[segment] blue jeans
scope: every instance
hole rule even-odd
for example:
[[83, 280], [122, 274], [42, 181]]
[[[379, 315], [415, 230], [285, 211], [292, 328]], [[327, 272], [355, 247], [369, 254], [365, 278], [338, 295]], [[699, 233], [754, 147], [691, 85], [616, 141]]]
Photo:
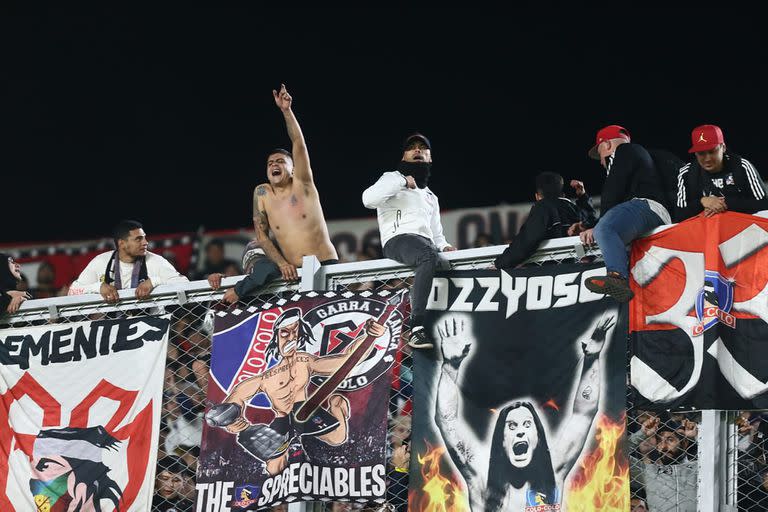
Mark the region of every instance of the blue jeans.
[[646, 200], [636, 199], [621, 203], [610, 209], [605, 215], [601, 216], [593, 234], [600, 248], [608, 272], [616, 272], [626, 279], [628, 278], [629, 263], [626, 245], [655, 228], [664, 224], [663, 220], [654, 212], [650, 208]]

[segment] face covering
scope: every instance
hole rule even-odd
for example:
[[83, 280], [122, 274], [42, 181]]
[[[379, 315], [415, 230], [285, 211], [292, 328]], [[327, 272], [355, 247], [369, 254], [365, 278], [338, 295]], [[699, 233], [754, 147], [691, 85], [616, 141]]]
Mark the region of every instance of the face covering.
[[427, 186], [430, 175], [431, 163], [425, 162], [412, 162], [400, 161], [397, 168], [398, 171], [405, 176], [412, 176], [416, 183], [417, 187], [422, 189]]
[[35, 479], [30, 479], [30, 489], [39, 511], [66, 511], [71, 500], [71, 497], [68, 493], [68, 480], [69, 472], [52, 480], [46, 481]]

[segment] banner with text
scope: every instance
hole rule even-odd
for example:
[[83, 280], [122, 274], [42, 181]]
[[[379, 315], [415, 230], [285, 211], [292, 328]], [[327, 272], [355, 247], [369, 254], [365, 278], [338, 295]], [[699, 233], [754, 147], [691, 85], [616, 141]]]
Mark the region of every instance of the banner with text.
[[629, 509], [629, 463], [619, 447], [624, 430], [625, 404], [626, 318], [616, 303], [584, 288], [584, 279], [605, 273], [603, 266], [563, 264], [511, 271], [456, 271], [440, 274], [434, 279], [428, 321], [436, 345], [433, 351], [417, 351], [414, 356], [414, 403], [409, 502], [410, 511], [454, 510], [539, 512], [563, 510], [616, 511]]
[[354, 501], [383, 503], [386, 491], [385, 449], [391, 373], [400, 342], [407, 297], [403, 290], [359, 293], [311, 292], [296, 294], [271, 304], [219, 311], [215, 317], [208, 401], [197, 479], [197, 506], [209, 511], [250, 510], [298, 500]]
[[709, 217], [698, 216], [633, 243], [631, 259], [631, 284], [636, 295], [631, 304], [631, 382], [636, 394], [635, 405], [646, 409], [768, 409], [768, 227], [768, 219], [740, 213], [728, 212]]
[[24, 511], [65, 512], [74, 510], [112, 512], [145, 512], [151, 508], [169, 323], [169, 317], [144, 317], [111, 319], [0, 330], [0, 511]]

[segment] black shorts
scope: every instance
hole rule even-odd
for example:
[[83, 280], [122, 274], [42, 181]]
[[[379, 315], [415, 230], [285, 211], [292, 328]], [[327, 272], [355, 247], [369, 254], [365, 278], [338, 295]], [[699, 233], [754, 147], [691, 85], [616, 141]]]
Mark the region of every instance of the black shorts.
[[[312, 416], [304, 423], [296, 421], [293, 415], [276, 417], [269, 425], [272, 429], [281, 434], [289, 434], [290, 437], [308, 435], [315, 436], [320, 435], [336, 428], [339, 424], [339, 420], [332, 415], [326, 410], [322, 408], [318, 408]], [[294, 404], [294, 411], [297, 411], [304, 402], [298, 402]]]

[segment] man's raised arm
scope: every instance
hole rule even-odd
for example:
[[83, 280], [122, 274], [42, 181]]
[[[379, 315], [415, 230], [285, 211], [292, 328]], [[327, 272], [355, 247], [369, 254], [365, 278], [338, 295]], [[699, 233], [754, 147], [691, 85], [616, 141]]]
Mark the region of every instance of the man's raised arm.
[[615, 324], [614, 317], [610, 316], [599, 321], [588, 342], [582, 342], [584, 357], [580, 380], [577, 386], [574, 400], [572, 413], [561, 428], [555, 453], [563, 454], [555, 464], [555, 471], [557, 476], [564, 481], [580, 456], [598, 409], [601, 379], [599, 368], [599, 356], [604, 346], [607, 333]]
[[285, 120], [287, 131], [292, 143], [292, 150], [294, 165], [294, 179], [306, 184], [314, 183], [306, 143], [299, 124], [292, 110], [292, 97], [287, 91], [285, 85], [281, 84], [280, 92], [273, 90], [273, 96], [277, 105], [283, 114]]

